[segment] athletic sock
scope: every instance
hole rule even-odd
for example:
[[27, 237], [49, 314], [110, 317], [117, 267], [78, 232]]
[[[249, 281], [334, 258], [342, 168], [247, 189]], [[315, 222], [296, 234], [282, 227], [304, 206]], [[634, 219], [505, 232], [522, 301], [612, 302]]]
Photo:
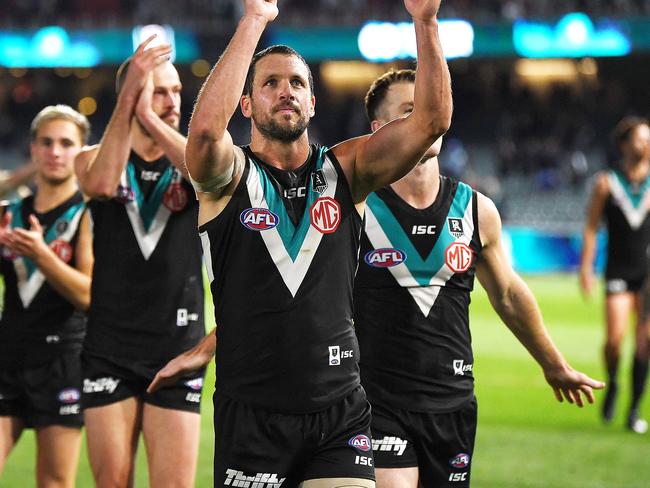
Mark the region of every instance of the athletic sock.
[[648, 360], [643, 360], [635, 357], [633, 362], [632, 375], [632, 401], [630, 411], [638, 411], [638, 406], [645, 390], [646, 383], [648, 375]]

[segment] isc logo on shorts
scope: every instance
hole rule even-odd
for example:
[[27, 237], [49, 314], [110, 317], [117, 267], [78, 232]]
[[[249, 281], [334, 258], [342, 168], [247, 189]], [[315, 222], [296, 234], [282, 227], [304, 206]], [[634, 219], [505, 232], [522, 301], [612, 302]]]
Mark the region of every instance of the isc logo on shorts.
[[361, 434], [351, 438], [348, 442], [349, 445], [361, 451], [366, 452], [370, 451], [372, 448], [370, 439], [368, 436]]
[[368, 252], [364, 257], [365, 262], [370, 266], [380, 268], [393, 267], [403, 263], [406, 259], [406, 253], [398, 249], [392, 248], [382, 248], [380, 249], [376, 249]]
[[279, 222], [279, 218], [276, 214], [265, 208], [250, 208], [243, 211], [240, 215], [240, 222], [247, 228], [254, 231], [262, 231], [269, 230], [277, 226]]

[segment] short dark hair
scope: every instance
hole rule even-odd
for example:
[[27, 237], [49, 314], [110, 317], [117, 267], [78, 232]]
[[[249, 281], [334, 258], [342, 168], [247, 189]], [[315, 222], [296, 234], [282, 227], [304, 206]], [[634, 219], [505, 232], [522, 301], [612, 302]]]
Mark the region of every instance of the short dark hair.
[[124, 84], [125, 79], [127, 74], [129, 65], [130, 65], [131, 57], [129, 57], [119, 66], [116, 75], [115, 85], [116, 89], [116, 93], [119, 94]]
[[650, 121], [644, 117], [632, 116], [625, 117], [617, 124], [612, 133], [612, 138], [616, 146], [616, 148], [620, 150], [621, 146], [624, 142], [628, 141], [634, 129], [639, 126], [643, 125], [650, 126]]
[[377, 120], [379, 108], [385, 99], [387, 92], [391, 85], [401, 82], [407, 82], [414, 83], [416, 75], [415, 70], [409, 69], [395, 70], [391, 69], [373, 81], [365, 97], [365, 104], [366, 112], [369, 122]]
[[307, 69], [308, 75], [308, 79], [310, 90], [313, 96], [314, 90], [314, 84], [311, 70], [305, 59], [294, 49], [286, 45], [273, 45], [258, 52], [254, 55], [251, 61], [245, 82], [243, 94], [249, 96], [252, 94], [253, 84], [255, 73], [255, 67], [258, 61], [267, 56], [273, 54], [278, 54], [297, 57], [303, 63]]

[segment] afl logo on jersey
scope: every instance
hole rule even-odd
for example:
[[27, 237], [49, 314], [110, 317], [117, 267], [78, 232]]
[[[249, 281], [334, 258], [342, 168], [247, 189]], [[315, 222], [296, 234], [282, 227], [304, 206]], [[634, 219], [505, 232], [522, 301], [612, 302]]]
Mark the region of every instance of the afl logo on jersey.
[[65, 263], [69, 263], [72, 259], [73, 251], [72, 246], [67, 242], [63, 240], [58, 239], [51, 242], [49, 246], [56, 255]]
[[461, 273], [467, 271], [470, 267], [473, 261], [474, 256], [472, 250], [465, 244], [461, 242], [455, 242], [448, 246], [445, 252], [445, 261], [448, 267], [455, 273]]
[[380, 268], [384, 268], [393, 267], [403, 263], [407, 257], [406, 253], [398, 249], [392, 248], [382, 248], [369, 251], [364, 257], [365, 262], [370, 266]]
[[323, 234], [329, 234], [336, 231], [341, 221], [341, 211], [340, 204], [334, 199], [330, 197], [320, 197], [311, 206], [310, 211], [311, 225]]
[[254, 231], [262, 231], [269, 230], [277, 226], [279, 222], [279, 218], [276, 214], [265, 208], [251, 208], [243, 211], [240, 215], [240, 222], [247, 228]]
[[470, 459], [469, 455], [465, 453], [459, 453], [449, 461], [451, 466], [457, 469], [461, 469], [465, 468], [469, 465]]
[[348, 444], [353, 447], [364, 452], [369, 452], [372, 448], [371, 442], [368, 436], [362, 434], [354, 437], [349, 440]]

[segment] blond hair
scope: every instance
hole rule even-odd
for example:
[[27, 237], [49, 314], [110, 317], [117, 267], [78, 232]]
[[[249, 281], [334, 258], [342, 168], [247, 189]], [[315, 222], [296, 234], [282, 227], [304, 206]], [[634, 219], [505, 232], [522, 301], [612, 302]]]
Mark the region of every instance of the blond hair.
[[43, 124], [52, 120], [63, 120], [68, 121], [76, 125], [80, 133], [82, 145], [87, 143], [90, 132], [90, 124], [86, 117], [69, 106], [62, 104], [51, 105], [44, 108], [35, 116], [31, 124], [30, 133], [31, 139], [35, 140], [38, 131]]

